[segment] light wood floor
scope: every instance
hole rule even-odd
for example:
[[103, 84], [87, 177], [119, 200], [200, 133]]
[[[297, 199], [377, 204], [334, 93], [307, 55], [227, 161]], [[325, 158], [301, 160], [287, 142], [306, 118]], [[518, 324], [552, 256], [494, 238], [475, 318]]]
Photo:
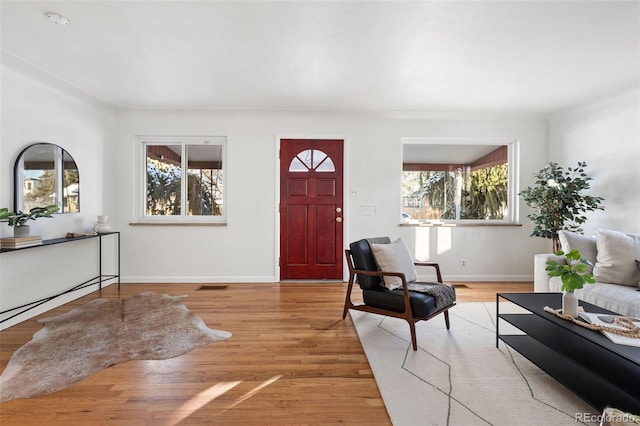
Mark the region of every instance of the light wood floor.
[[[346, 283], [260, 283], [256, 284], [230, 284], [226, 290], [199, 290], [199, 284], [123, 284], [119, 294], [115, 285], [48, 312], [44, 316], [58, 315], [98, 297], [126, 298], [147, 290], [175, 295], [188, 294], [185, 304], [203, 319], [209, 327], [233, 332], [232, 339], [211, 344], [174, 359], [158, 361], [132, 361], [110, 367], [63, 391], [31, 399], [11, 401], [0, 405], [0, 422], [1, 426], [16, 425], [196, 425], [347, 424], [390, 425], [390, 420], [350, 318], [341, 319]], [[467, 283], [456, 288], [458, 301], [495, 301], [495, 292], [531, 292], [533, 283]], [[32, 334], [41, 328], [35, 318], [0, 332], [0, 369], [4, 369], [12, 353], [31, 338]]]

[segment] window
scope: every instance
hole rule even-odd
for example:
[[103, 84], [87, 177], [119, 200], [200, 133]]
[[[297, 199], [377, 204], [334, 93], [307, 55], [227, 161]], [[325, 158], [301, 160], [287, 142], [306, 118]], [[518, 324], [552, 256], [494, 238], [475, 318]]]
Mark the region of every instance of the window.
[[226, 139], [221, 137], [201, 138], [178, 138], [149, 137], [142, 138], [144, 190], [142, 220], [160, 221], [213, 222], [224, 222], [225, 217], [224, 164]]
[[517, 141], [449, 140], [418, 139], [420, 140], [403, 140], [402, 195], [402, 218], [403, 222], [440, 221], [515, 222], [516, 189], [515, 178], [516, 174], [514, 157], [517, 149]]
[[312, 149], [308, 149], [297, 154], [291, 162], [289, 168], [289, 172], [307, 172], [311, 171], [322, 172], [335, 172], [335, 167], [333, 161], [323, 151]]

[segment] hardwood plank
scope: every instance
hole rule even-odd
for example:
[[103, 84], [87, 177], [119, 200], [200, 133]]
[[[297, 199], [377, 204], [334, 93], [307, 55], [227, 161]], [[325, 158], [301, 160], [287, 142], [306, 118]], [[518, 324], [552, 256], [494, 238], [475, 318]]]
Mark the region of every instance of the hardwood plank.
[[501, 292], [533, 292], [533, 282], [452, 282], [456, 287], [457, 302], [495, 302], [496, 298], [496, 293]]
[[[184, 424], [189, 425], [216, 424], [252, 425], [259, 424], [347, 424], [390, 425], [390, 419], [350, 318], [341, 319], [346, 283], [263, 283], [229, 284], [227, 290], [199, 290], [201, 284], [122, 284], [120, 294], [114, 285], [50, 311], [39, 318], [59, 315], [96, 298], [127, 298], [146, 290], [175, 295], [188, 295], [183, 302], [204, 320], [209, 327], [232, 331], [233, 337], [229, 340], [208, 345], [176, 358], [157, 361], [132, 361], [110, 367], [67, 389], [43, 397], [8, 402], [0, 405], [0, 422], [3, 426], [32, 424], [65, 425], [89, 424], [130, 425]], [[458, 301], [495, 301], [495, 292], [533, 291], [532, 283], [465, 283], [457, 288]], [[35, 318], [0, 332], [0, 368], [4, 369], [12, 353], [29, 340], [41, 326]]]

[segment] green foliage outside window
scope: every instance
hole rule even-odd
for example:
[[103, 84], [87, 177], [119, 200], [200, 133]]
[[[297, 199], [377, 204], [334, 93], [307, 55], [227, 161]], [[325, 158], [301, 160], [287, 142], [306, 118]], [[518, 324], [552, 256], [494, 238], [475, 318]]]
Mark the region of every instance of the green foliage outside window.
[[469, 189], [464, 198], [466, 204], [464, 210], [465, 214], [464, 219], [484, 219], [497, 220], [505, 218], [508, 199], [508, 169], [507, 164], [504, 164], [472, 171], [470, 175], [470, 181]]
[[477, 220], [501, 220], [507, 218], [508, 198], [508, 167], [507, 163], [470, 171], [469, 167], [453, 171], [403, 171], [403, 195], [405, 211], [412, 211], [416, 219], [435, 219], [454, 220], [458, 219]]
[[[147, 163], [147, 215], [152, 216], [181, 215], [181, 186], [182, 172], [181, 168], [172, 164], [148, 158]], [[222, 214], [222, 206], [220, 202], [222, 197], [221, 178], [221, 170], [201, 170], [189, 170], [188, 177], [187, 215], [218, 216]]]
[[147, 215], [151, 216], [162, 215], [180, 215], [181, 197], [181, 169], [173, 165], [148, 158], [147, 163]]

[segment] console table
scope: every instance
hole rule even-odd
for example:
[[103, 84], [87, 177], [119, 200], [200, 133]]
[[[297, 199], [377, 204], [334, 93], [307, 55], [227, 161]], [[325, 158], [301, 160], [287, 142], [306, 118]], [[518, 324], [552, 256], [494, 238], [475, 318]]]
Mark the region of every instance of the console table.
[[[70, 243], [82, 240], [93, 239], [98, 239], [99, 249], [98, 275], [95, 276], [69, 289], [54, 295], [0, 312], [1, 315], [11, 312], [15, 312], [7, 318], [0, 319], [0, 323], [4, 322], [54, 299], [63, 295], [97, 284], [99, 285], [99, 289], [102, 289], [102, 283], [109, 280], [117, 279], [118, 287], [118, 291], [120, 291], [120, 232], [115, 231], [96, 234], [85, 235], [69, 238], [64, 237], [55, 239], [43, 240], [42, 244], [31, 246], [12, 249], [6, 248], [0, 249], [0, 254], [11, 253], [26, 250], [36, 249], [66, 243]], [[111, 236], [117, 238], [117, 273], [113, 274], [103, 274], [102, 261], [102, 242], [103, 238]]]

